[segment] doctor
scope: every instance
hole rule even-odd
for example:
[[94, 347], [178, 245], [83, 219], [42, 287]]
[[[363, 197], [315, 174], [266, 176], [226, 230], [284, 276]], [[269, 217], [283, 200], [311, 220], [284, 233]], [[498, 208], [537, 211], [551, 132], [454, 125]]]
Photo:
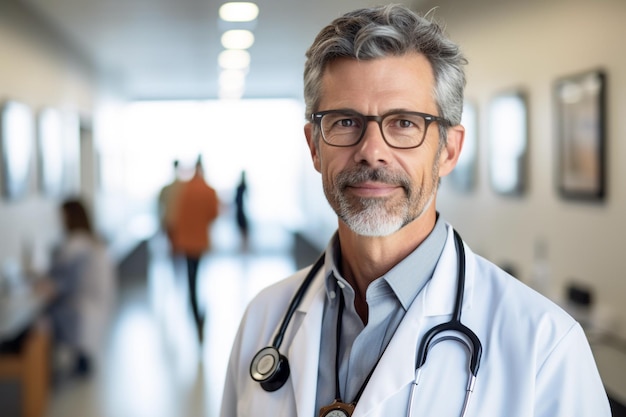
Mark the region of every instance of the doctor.
[[[465, 58], [437, 24], [398, 4], [349, 12], [322, 30], [308, 51], [304, 75], [307, 123], [304, 130], [314, 166], [321, 174], [325, 196], [338, 217], [338, 227], [320, 263], [262, 291], [249, 305], [238, 331], [229, 362], [221, 412], [221, 417], [407, 416], [610, 417], [608, 401], [583, 330], [566, 312], [456, 241], [453, 230], [436, 210], [436, 196], [440, 178], [452, 172], [461, 151], [465, 131], [460, 124], [463, 99]], [[459, 304], [460, 322], [480, 340], [475, 345], [465, 331], [442, 332], [433, 337], [416, 386], [416, 359], [426, 331], [453, 318]], [[470, 359], [477, 356], [481, 364], [467, 400]]]

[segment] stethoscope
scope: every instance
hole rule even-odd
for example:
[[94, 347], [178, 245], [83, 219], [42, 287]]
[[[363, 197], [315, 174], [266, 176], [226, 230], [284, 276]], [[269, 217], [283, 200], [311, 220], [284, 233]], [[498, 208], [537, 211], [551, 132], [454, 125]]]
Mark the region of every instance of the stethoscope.
[[[407, 416], [412, 416], [413, 402], [416, 388], [420, 381], [420, 375], [430, 349], [442, 341], [454, 341], [462, 344], [469, 353], [469, 376], [461, 416], [465, 417], [470, 399], [473, 392], [482, 354], [482, 346], [480, 340], [473, 331], [461, 323], [461, 313], [465, 282], [465, 253], [462, 240], [457, 232], [453, 231], [458, 262], [457, 275], [457, 286], [453, 316], [450, 321], [442, 323], [428, 330], [420, 342], [417, 353], [415, 377], [411, 387]], [[250, 374], [253, 380], [257, 381], [265, 391], [271, 392], [280, 389], [288, 380], [290, 373], [288, 361], [279, 351], [289, 323], [308, 288], [324, 263], [324, 253], [315, 263], [294, 295], [271, 345], [260, 350], [254, 357], [250, 366]], [[454, 332], [463, 337], [448, 334], [435, 338], [445, 332]]]

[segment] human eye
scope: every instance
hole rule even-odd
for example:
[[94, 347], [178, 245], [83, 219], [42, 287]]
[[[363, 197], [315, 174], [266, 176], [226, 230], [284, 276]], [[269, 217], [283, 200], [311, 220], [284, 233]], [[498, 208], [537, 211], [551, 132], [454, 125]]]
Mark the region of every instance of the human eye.
[[417, 115], [411, 114], [403, 114], [394, 114], [387, 117], [386, 127], [395, 131], [422, 131], [425, 123], [423, 118]]
[[324, 125], [325, 125], [327, 131], [335, 133], [344, 133], [349, 132], [355, 130], [360, 130], [361, 126], [361, 122], [358, 116], [352, 114], [346, 113], [341, 113], [330, 113], [325, 115]]

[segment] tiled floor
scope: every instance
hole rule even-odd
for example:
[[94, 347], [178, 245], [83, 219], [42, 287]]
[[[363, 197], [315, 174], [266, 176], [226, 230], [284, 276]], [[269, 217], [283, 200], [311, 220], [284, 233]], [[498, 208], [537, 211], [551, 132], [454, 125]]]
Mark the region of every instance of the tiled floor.
[[229, 224], [217, 224], [213, 234], [222, 240], [216, 240], [214, 251], [201, 260], [199, 290], [207, 313], [204, 345], [200, 346], [197, 341], [187, 296], [184, 262], [173, 260], [168, 256], [166, 243], [161, 237], [150, 240], [149, 247], [148, 277], [126, 277], [120, 292], [119, 306], [103, 356], [101, 365], [93, 377], [83, 381], [69, 380], [59, 385], [53, 392], [47, 417], [215, 417], [218, 413], [224, 374], [231, 344], [240, 318], [249, 299], [263, 287], [293, 272], [295, 268], [291, 253], [291, 237], [279, 228], [269, 228], [253, 237], [250, 253], [241, 253], [237, 248], [237, 237]]

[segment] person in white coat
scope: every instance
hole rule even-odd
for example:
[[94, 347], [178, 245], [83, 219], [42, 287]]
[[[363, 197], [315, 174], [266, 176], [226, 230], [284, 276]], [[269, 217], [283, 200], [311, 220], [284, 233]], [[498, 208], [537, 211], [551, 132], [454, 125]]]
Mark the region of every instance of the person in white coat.
[[[304, 131], [315, 168], [320, 172], [326, 198], [338, 217], [338, 228], [319, 262], [262, 291], [248, 306], [234, 342], [227, 372], [221, 410], [221, 417], [276, 416], [292, 417], [407, 416], [605, 417], [612, 413], [583, 328], [562, 309], [482, 257], [475, 255], [436, 210], [436, 196], [441, 177], [453, 171], [462, 148], [465, 129], [460, 125], [465, 82], [463, 54], [437, 23], [398, 4], [355, 10], [336, 19], [319, 33], [307, 54], [304, 77], [307, 120]], [[456, 320], [451, 331], [426, 336], [432, 327]], [[427, 351], [421, 346], [430, 339]]]
[[117, 289], [117, 276], [114, 263], [110, 257], [106, 245], [96, 234], [86, 208], [80, 199], [69, 198], [61, 204], [60, 211], [64, 232], [63, 240], [56, 249], [47, 275], [48, 279], [41, 280], [38, 285], [46, 290], [50, 300], [47, 312], [51, 320], [54, 338], [56, 356], [63, 358], [68, 357], [72, 362], [70, 371], [81, 376], [88, 376], [101, 357], [106, 334], [114, 311]]

